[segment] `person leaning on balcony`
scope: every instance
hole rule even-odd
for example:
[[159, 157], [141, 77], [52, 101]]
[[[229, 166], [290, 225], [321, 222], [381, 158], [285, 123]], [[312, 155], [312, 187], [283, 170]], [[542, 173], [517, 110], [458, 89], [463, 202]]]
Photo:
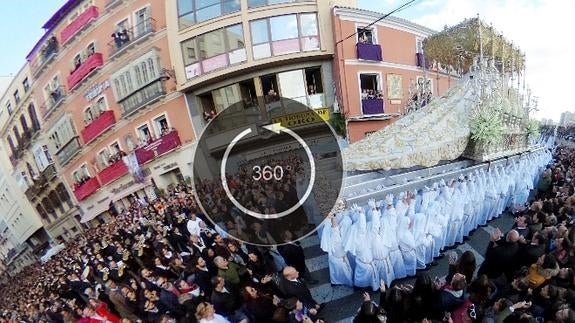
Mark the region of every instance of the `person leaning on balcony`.
[[122, 38], [122, 30], [121, 32], [119, 28], [110, 36], [114, 39], [115, 44], [118, 49], [122, 47], [123, 43]]

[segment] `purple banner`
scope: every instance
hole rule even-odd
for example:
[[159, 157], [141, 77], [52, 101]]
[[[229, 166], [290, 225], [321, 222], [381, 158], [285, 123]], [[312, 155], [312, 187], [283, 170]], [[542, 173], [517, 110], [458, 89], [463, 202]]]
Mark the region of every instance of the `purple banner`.
[[382, 61], [382, 50], [380, 45], [378, 44], [357, 43], [357, 53], [358, 59], [370, 60], [375, 61]]
[[384, 113], [384, 106], [383, 99], [362, 99], [362, 108], [363, 114], [367, 115], [372, 114], [380, 114]]

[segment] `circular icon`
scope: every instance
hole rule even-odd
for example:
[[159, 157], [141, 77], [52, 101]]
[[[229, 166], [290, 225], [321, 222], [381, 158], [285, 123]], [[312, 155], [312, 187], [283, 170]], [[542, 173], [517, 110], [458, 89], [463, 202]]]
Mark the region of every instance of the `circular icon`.
[[[221, 111], [211, 119], [197, 142], [194, 158], [193, 184], [199, 207], [211, 222], [232, 237], [251, 244], [269, 246], [287, 243], [300, 239], [313, 232], [329, 213], [339, 197], [343, 176], [340, 150], [337, 138], [328, 123], [330, 112], [328, 108], [312, 109], [296, 101], [284, 98], [267, 96], [251, 100], [245, 100], [232, 105]], [[209, 118], [214, 114], [206, 113]]]

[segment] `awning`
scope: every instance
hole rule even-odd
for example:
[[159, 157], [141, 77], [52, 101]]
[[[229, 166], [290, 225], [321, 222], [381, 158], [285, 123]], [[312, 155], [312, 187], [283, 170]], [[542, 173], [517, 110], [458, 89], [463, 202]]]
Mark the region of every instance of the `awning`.
[[150, 185], [151, 185], [151, 181], [148, 177], [143, 183], [139, 183], [132, 186], [115, 194], [108, 193], [108, 199], [104, 202], [100, 203], [89, 210], [84, 210], [84, 213], [80, 221], [82, 223], [86, 223], [90, 221], [105, 212], [108, 211], [109, 207], [110, 201], [117, 201], [121, 199]]

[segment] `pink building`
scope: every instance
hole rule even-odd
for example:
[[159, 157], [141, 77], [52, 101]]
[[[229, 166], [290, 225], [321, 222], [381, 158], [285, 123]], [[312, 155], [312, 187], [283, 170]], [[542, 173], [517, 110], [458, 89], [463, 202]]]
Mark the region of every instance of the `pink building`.
[[353, 143], [388, 125], [403, 114], [408, 101], [410, 85], [425, 77], [431, 80], [432, 95], [442, 95], [449, 87], [457, 81], [457, 76], [433, 69], [424, 69], [423, 48], [423, 40], [435, 31], [400, 18], [388, 17], [370, 26], [370, 24], [380, 18], [383, 14], [354, 8], [334, 7], [332, 13], [332, 21], [336, 46], [333, 63], [334, 79], [336, 86], [336, 93], [341, 112], [346, 119], [348, 140]]

